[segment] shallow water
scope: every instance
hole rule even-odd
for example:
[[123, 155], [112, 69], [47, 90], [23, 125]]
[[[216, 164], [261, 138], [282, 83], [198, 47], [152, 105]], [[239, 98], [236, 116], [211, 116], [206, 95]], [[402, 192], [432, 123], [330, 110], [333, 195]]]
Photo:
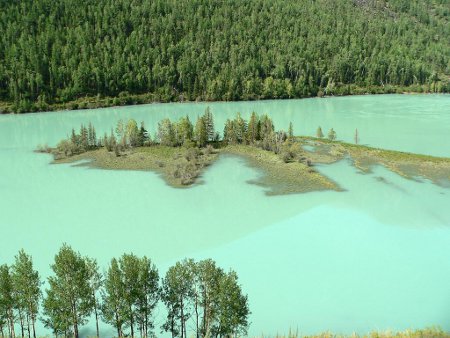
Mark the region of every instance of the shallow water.
[[[307, 333], [329, 330], [345, 333], [356, 331], [415, 328], [436, 325], [450, 331], [450, 189], [423, 182], [407, 180], [381, 167], [366, 175], [361, 174], [345, 160], [335, 164], [319, 166], [319, 170], [339, 183], [346, 191], [267, 197], [263, 188], [245, 183], [260, 174], [236, 157], [223, 157], [205, 173], [202, 184], [189, 189], [179, 190], [168, 187], [156, 173], [109, 171], [64, 165], [50, 165], [51, 156], [32, 153], [38, 143], [54, 145], [75, 126], [91, 121], [99, 132], [108, 131], [118, 119], [132, 117], [151, 126], [164, 117], [174, 118], [187, 114], [194, 120], [208, 105], [200, 104], [160, 104], [82, 111], [0, 116], [0, 263], [10, 263], [20, 247], [33, 255], [36, 265], [44, 276], [50, 273], [49, 265], [62, 243], [67, 242], [82, 253], [97, 258], [104, 268], [111, 257], [130, 252], [151, 257], [163, 273], [174, 261], [187, 257], [215, 259], [222, 267], [235, 269], [249, 298], [252, 312], [250, 335], [285, 333], [291, 328]], [[220, 131], [226, 118], [240, 111], [246, 118], [253, 112], [271, 114], [277, 128], [286, 128], [291, 120], [296, 134], [313, 135], [319, 124], [325, 132], [332, 127], [337, 131], [338, 139], [352, 141], [354, 130], [358, 128], [361, 143], [392, 149], [450, 157], [450, 95], [383, 95], [280, 101], [270, 101], [209, 104], [215, 116], [216, 126]], [[163, 322], [160, 314], [156, 319], [157, 328]], [[87, 334], [95, 328], [93, 324], [82, 332]]]

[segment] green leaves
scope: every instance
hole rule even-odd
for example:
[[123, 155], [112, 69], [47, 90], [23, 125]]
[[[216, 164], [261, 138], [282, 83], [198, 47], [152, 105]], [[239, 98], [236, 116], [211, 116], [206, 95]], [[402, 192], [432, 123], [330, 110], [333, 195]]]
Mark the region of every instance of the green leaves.
[[[172, 333], [173, 337], [186, 338], [194, 332], [199, 336], [227, 336], [247, 333], [249, 312], [247, 296], [243, 294], [236, 273], [231, 270], [227, 274], [210, 259], [197, 262], [191, 259], [186, 259], [169, 268], [160, 286], [158, 270], [149, 258], [145, 257], [140, 258], [133, 254], [124, 254], [119, 259], [113, 258], [105, 274], [101, 274], [96, 259], [82, 256], [65, 243], [56, 255], [54, 262], [51, 266], [53, 273], [48, 279], [48, 284], [42, 304], [43, 308], [41, 322], [56, 336], [68, 336], [79, 337], [79, 327], [88, 323], [89, 316], [94, 313], [96, 321], [97, 336], [101, 336], [98, 323], [100, 314], [104, 322], [114, 326], [118, 337], [129, 336], [149, 337], [155, 334], [154, 314], [160, 299], [167, 309], [167, 319], [160, 329]], [[41, 282], [38, 272], [34, 270], [31, 256], [20, 250], [11, 268], [4, 264], [0, 266], [0, 335], [15, 336], [15, 325], [20, 324], [21, 335], [25, 336], [26, 329], [36, 335], [34, 328], [39, 309], [39, 302], [41, 298]]]
[[47, 318], [45, 324], [56, 332], [67, 332], [72, 325], [74, 337], [78, 337], [78, 326], [86, 323], [88, 318], [92, 311], [93, 305], [90, 283], [91, 272], [88, 266], [87, 260], [65, 243], [55, 258], [55, 262], [51, 267], [55, 275], [48, 277], [49, 289], [46, 290], [47, 294], [43, 304], [44, 310], [44, 314]]

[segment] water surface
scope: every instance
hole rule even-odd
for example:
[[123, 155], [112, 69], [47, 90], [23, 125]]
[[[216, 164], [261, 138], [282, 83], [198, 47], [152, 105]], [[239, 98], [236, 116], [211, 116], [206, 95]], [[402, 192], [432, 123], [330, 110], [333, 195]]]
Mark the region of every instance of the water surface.
[[[100, 133], [108, 131], [118, 119], [134, 118], [145, 122], [153, 134], [157, 122], [165, 117], [176, 118], [188, 114], [193, 120], [205, 110], [207, 104], [158, 104], [93, 110], [0, 116], [0, 263], [10, 263], [20, 247], [33, 255], [36, 265], [45, 277], [50, 273], [49, 265], [62, 243], [66, 242], [84, 254], [97, 258], [105, 268], [110, 258], [128, 252], [150, 257], [164, 273], [170, 264], [185, 257], [214, 258], [222, 267], [235, 269], [249, 298], [252, 312], [250, 335], [283, 333], [295, 327], [304, 334], [328, 330], [344, 333], [391, 329], [419, 328], [436, 324], [450, 331], [450, 189], [423, 182], [407, 180], [381, 167], [366, 175], [360, 173], [346, 161], [316, 167], [344, 187], [346, 192], [318, 192], [299, 195], [266, 197], [263, 188], [245, 183], [260, 174], [239, 158], [223, 157], [204, 174], [203, 184], [184, 190], [169, 188], [159, 176], [151, 172], [109, 171], [64, 165], [50, 165], [50, 156], [31, 152], [36, 145], [46, 143], [52, 146], [75, 126], [91, 121]], [[450, 157], [450, 95], [381, 95], [298, 100], [222, 103], [209, 104], [215, 116], [217, 130], [222, 130], [224, 121], [239, 111], [246, 118], [253, 112], [270, 114], [277, 128], [286, 128], [291, 120], [296, 134], [313, 135], [320, 124], [325, 133], [333, 126], [340, 139], [351, 142], [356, 127], [364, 144], [392, 149]], [[155, 318], [158, 328], [163, 320], [160, 312]], [[89, 334], [95, 328], [92, 324], [82, 332]], [[104, 333], [113, 332], [104, 324]]]

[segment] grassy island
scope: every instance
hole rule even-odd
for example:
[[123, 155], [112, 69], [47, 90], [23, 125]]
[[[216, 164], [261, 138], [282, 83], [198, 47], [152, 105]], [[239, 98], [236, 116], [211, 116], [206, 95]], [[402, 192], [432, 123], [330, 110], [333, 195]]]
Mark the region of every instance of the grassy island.
[[234, 119], [227, 120], [222, 137], [215, 131], [213, 116], [208, 107], [204, 113], [193, 125], [187, 116], [175, 122], [165, 119], [158, 123], [156, 137], [152, 141], [143, 122], [139, 129], [136, 121], [118, 122], [114, 130], [98, 140], [94, 126], [90, 124], [86, 127], [82, 125], [78, 134], [73, 129], [70, 138], [63, 140], [54, 148], [40, 147], [37, 151], [53, 153], [55, 163], [68, 163], [105, 169], [124, 170], [144, 170], [156, 172], [171, 186], [179, 188], [187, 187], [197, 183], [205, 169], [216, 161], [221, 154], [227, 154], [244, 158], [250, 166], [257, 168], [261, 173], [260, 177], [249, 182], [265, 187], [267, 195], [276, 195], [326, 190], [342, 191], [339, 185], [315, 169], [316, 164], [330, 164], [346, 158], [351, 159], [353, 165], [364, 173], [370, 172], [372, 167], [380, 165], [406, 178], [413, 179], [423, 178], [446, 187], [450, 182], [450, 159], [368, 147], [367, 146], [336, 141], [336, 133], [332, 128], [325, 139], [320, 126], [316, 137], [294, 136], [292, 122], [286, 132], [282, 130], [276, 131], [272, 121], [267, 115], [260, 117], [254, 112], [248, 122], [238, 113]]

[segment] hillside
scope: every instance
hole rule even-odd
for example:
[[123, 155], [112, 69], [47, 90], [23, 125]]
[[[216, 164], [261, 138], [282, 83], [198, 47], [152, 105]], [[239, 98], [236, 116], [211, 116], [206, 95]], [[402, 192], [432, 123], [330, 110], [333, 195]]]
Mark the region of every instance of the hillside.
[[84, 108], [86, 103], [65, 103], [89, 96], [98, 106], [141, 102], [191, 100], [239, 100], [302, 97], [346, 94], [413, 91], [450, 92], [450, 6], [448, 0], [288, 0], [184, 1], [104, 0], [66, 0], [16, 1], [0, 0], [0, 102], [0, 110], [22, 112], [55, 108]]

